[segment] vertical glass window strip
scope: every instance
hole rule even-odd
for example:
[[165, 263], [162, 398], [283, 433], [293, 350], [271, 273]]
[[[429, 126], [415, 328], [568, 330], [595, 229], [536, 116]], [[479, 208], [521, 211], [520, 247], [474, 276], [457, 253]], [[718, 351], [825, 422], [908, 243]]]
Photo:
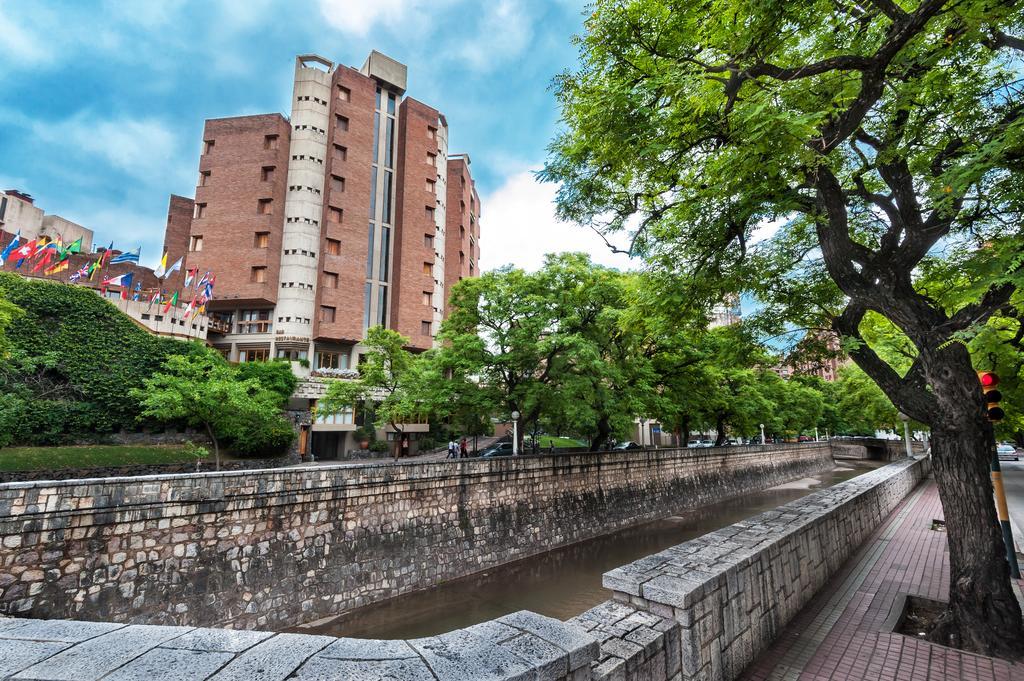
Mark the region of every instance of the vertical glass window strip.
[[388, 114], [393, 116], [395, 113], [396, 98], [393, 93], [389, 93], [388, 96], [388, 111], [387, 109]]
[[364, 305], [364, 330], [369, 328], [370, 324], [370, 313], [372, 289], [372, 284], [368, 282], [365, 284]]
[[381, 233], [381, 243], [379, 259], [380, 281], [387, 282], [389, 275], [389, 260], [390, 234], [391, 228], [384, 226]]
[[376, 109], [380, 110], [381, 106], [381, 94], [382, 92], [380, 87], [376, 87]]
[[369, 207], [369, 217], [373, 220], [376, 216], [376, 205], [377, 183], [377, 167], [373, 166], [371, 169], [371, 193]]
[[382, 223], [391, 224], [392, 198], [392, 179], [393, 173], [385, 169], [384, 176], [383, 199], [383, 210]]
[[379, 143], [379, 136], [380, 114], [375, 112], [373, 131], [373, 163], [378, 163]]
[[387, 318], [387, 299], [388, 295], [386, 286], [381, 285], [379, 289], [378, 302], [378, 316], [377, 323], [381, 326], [386, 326]]
[[368, 236], [368, 257], [366, 274], [367, 278], [372, 278], [373, 276], [375, 229], [374, 223], [369, 223]]
[[393, 168], [393, 145], [395, 121], [393, 118], [388, 118], [386, 122], [385, 157], [385, 161], [384, 163], [386, 168]]

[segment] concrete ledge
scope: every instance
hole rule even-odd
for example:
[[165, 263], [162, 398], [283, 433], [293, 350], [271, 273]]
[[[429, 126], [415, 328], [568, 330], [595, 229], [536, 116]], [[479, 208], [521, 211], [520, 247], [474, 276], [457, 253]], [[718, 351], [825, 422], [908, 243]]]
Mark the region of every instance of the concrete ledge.
[[[614, 591], [615, 606], [661, 617], [667, 632], [678, 626], [681, 680], [723, 681], [733, 679], [768, 646], [780, 631], [929, 472], [928, 459], [905, 459], [777, 508], [606, 573], [603, 584]], [[602, 643], [602, 655], [622, 648], [622, 635], [612, 627], [612, 635]], [[625, 667], [644, 659], [636, 652], [617, 656]], [[671, 672], [649, 676], [626, 674], [618, 678], [675, 679]], [[671, 670], [677, 660], [664, 663]]]
[[285, 679], [351, 681], [583, 681], [590, 678], [590, 668], [598, 653], [598, 640], [578, 627], [523, 610], [484, 624], [434, 637], [406, 641], [345, 639], [322, 636], [164, 626], [128, 625], [52, 620], [0, 619], [0, 678], [22, 681], [138, 681], [158, 679], [208, 679], [212, 681], [281, 681]]

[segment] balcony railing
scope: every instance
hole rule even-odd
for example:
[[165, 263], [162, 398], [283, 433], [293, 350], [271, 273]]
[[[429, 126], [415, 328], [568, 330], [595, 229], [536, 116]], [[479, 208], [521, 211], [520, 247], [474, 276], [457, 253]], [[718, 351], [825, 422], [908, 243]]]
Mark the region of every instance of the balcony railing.
[[238, 328], [237, 333], [242, 334], [261, 334], [270, 333], [272, 329], [272, 322], [268, 320], [257, 320], [255, 321], [240, 321], [238, 324]]

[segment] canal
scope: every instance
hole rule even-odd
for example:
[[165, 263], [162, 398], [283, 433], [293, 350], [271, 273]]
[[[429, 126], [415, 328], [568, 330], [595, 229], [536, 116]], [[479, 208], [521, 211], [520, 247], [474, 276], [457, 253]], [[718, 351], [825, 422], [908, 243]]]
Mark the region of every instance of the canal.
[[739, 497], [725, 499], [712, 505], [690, 510], [480, 573], [349, 612], [324, 623], [295, 628], [291, 631], [359, 638], [404, 639], [436, 635], [525, 609], [562, 620], [568, 619], [610, 598], [610, 592], [602, 587], [602, 575], [609, 570], [802, 497], [818, 490], [859, 475], [883, 464], [870, 462], [843, 462], [815, 477], [795, 481]]

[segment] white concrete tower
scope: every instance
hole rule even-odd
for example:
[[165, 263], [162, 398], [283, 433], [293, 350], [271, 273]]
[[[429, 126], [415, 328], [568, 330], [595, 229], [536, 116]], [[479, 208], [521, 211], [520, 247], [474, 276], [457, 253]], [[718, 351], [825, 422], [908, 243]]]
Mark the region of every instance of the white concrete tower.
[[447, 210], [446, 200], [447, 195], [448, 137], [448, 126], [445, 118], [441, 116], [439, 122], [437, 136], [438, 153], [436, 158], [437, 178], [435, 189], [436, 206], [434, 211], [436, 231], [434, 240], [435, 252], [434, 274], [433, 313], [431, 328], [435, 336], [434, 347], [439, 345], [436, 336], [443, 320], [445, 295], [445, 254]]
[[278, 335], [311, 339], [315, 313], [315, 303], [324, 191], [332, 85], [333, 63], [316, 55], [300, 55], [296, 60], [291, 119], [292, 126], [287, 177], [287, 190], [285, 203], [280, 274], [281, 287], [278, 293], [276, 313], [279, 320], [275, 327]]

